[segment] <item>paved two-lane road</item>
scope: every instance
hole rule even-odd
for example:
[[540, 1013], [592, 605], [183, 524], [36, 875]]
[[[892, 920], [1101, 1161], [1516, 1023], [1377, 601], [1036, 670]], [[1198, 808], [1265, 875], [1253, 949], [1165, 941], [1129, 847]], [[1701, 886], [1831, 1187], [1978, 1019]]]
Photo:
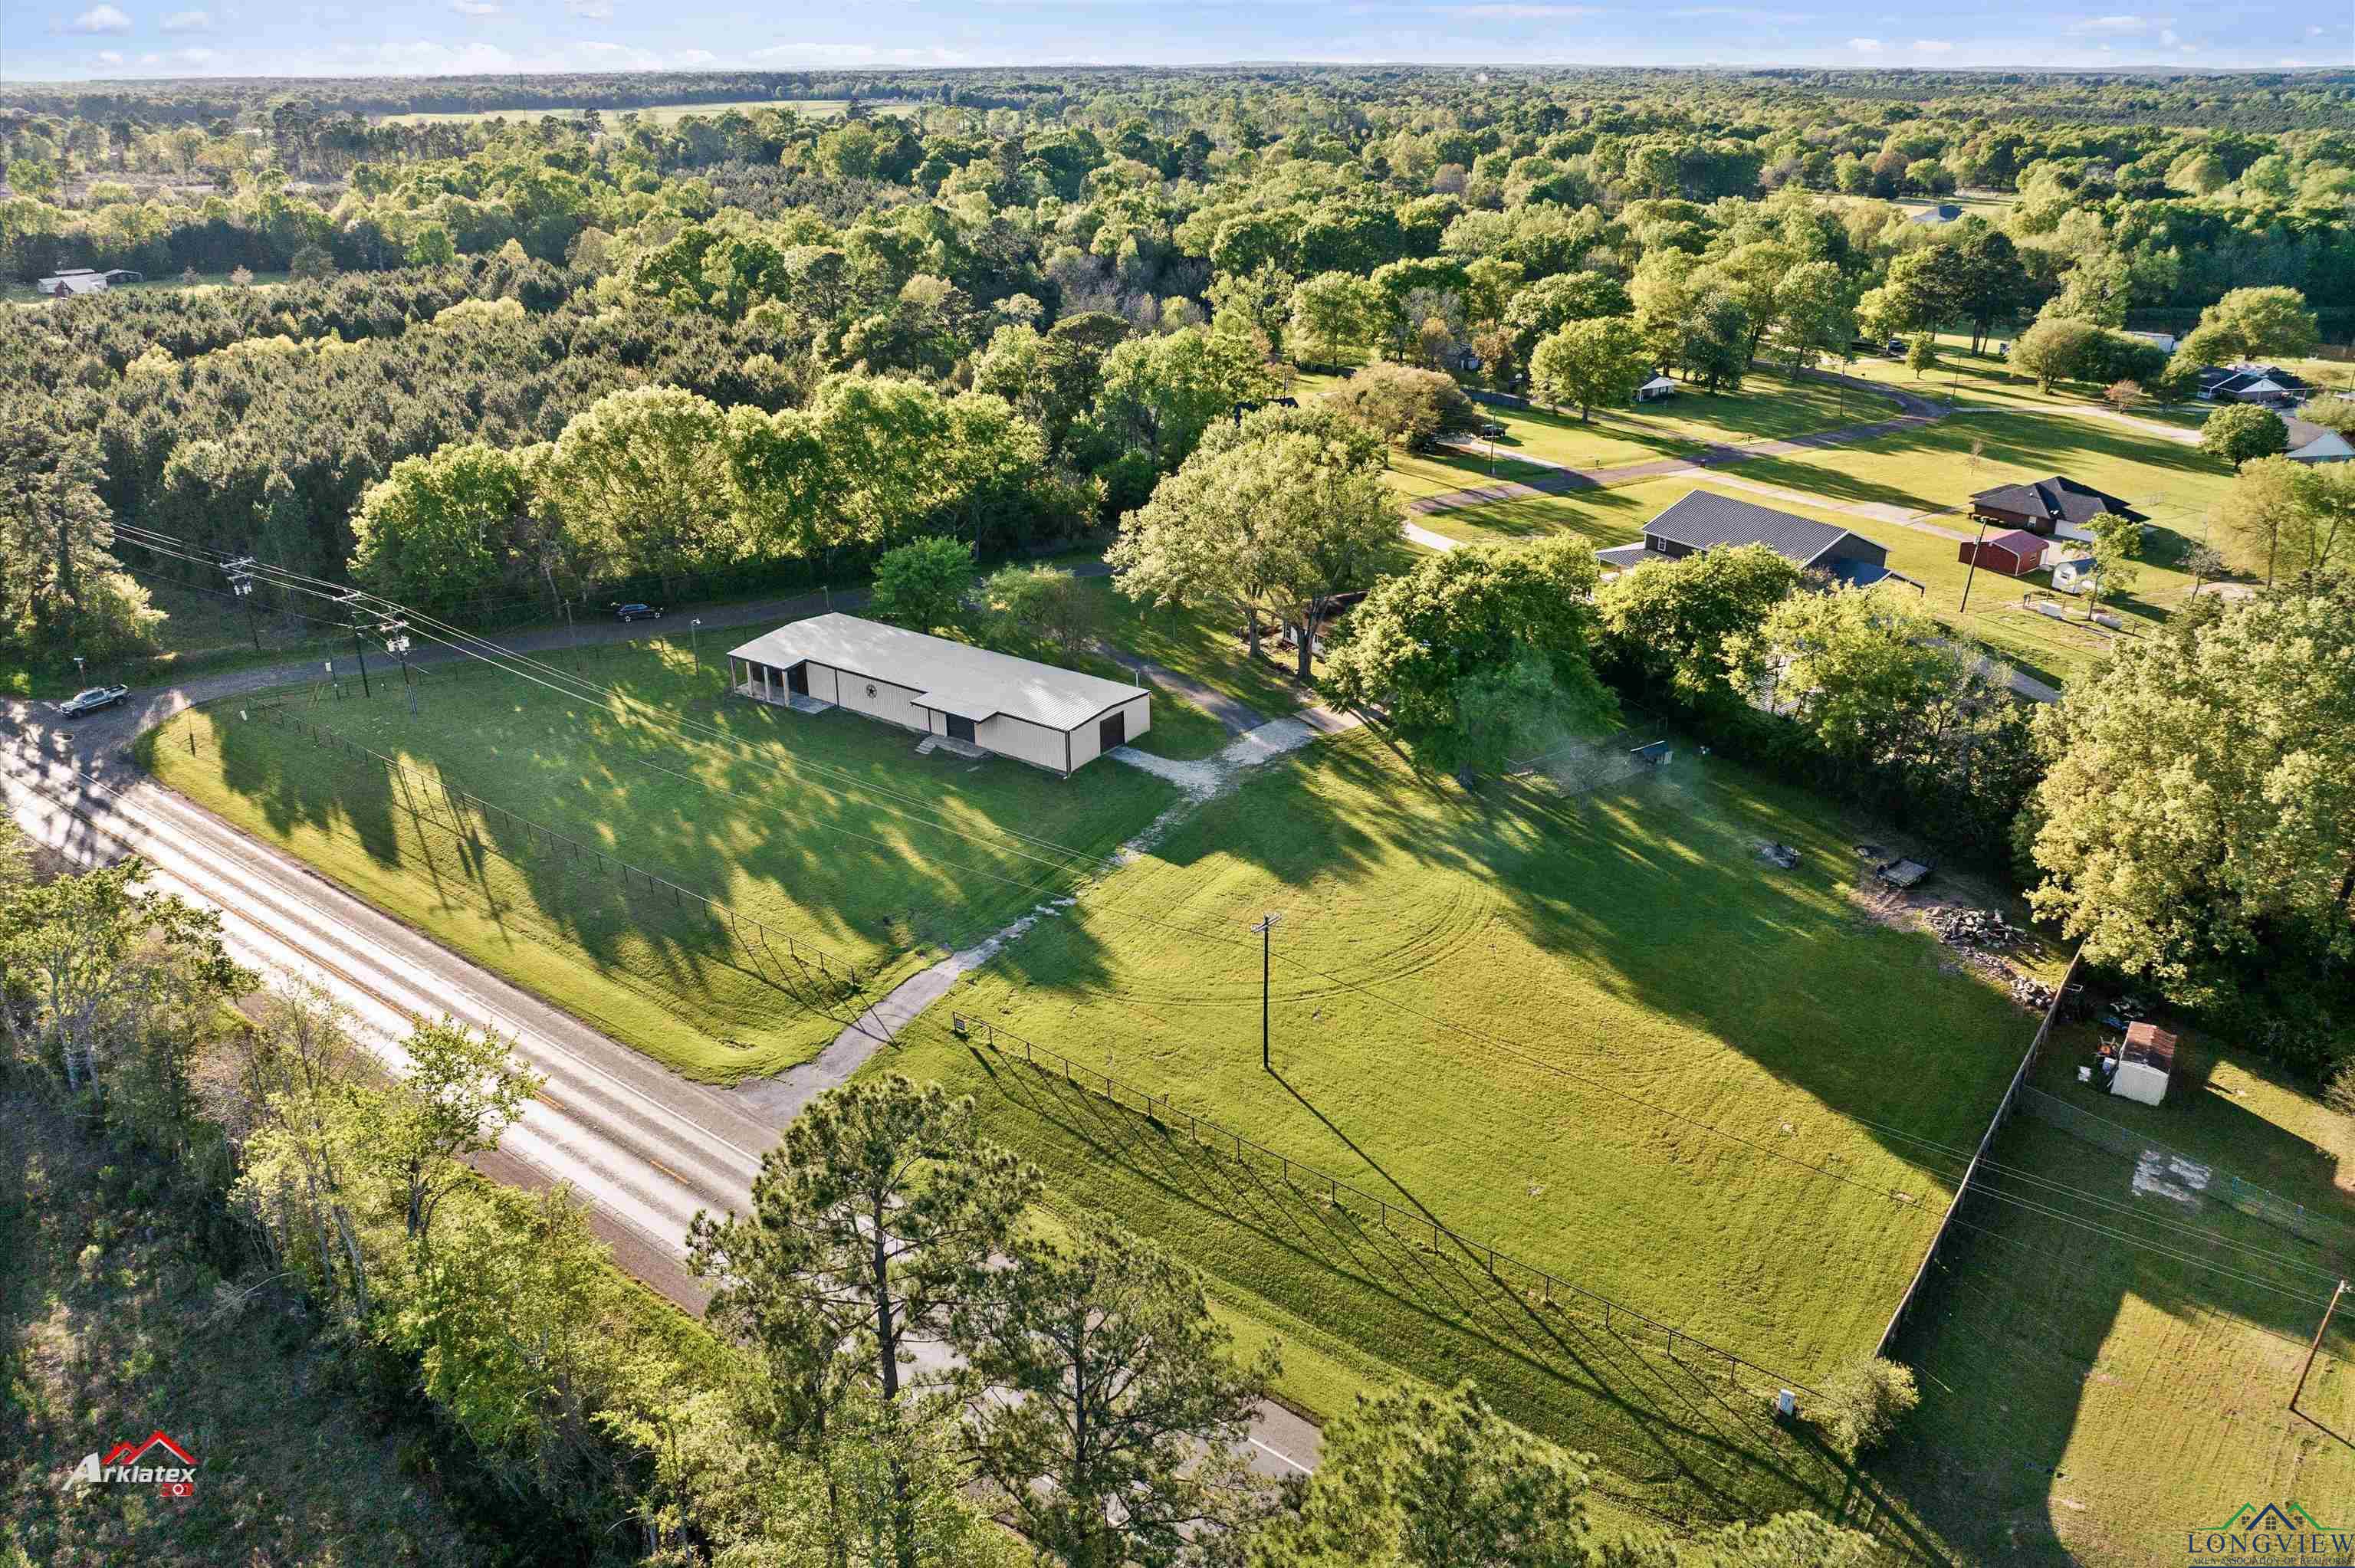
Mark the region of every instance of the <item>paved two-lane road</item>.
[[[186, 705], [190, 693], [151, 694], [135, 713], [106, 715], [65, 731], [28, 704], [0, 711], [0, 800], [34, 842], [76, 864], [101, 864], [137, 852], [155, 867], [154, 886], [219, 913], [231, 955], [255, 970], [310, 979], [352, 1012], [360, 1042], [393, 1067], [401, 1064], [400, 1042], [415, 1021], [443, 1015], [510, 1037], [518, 1058], [547, 1077], [545, 1089], [485, 1165], [494, 1176], [528, 1185], [567, 1181], [591, 1204], [592, 1221], [624, 1268], [687, 1310], [698, 1312], [706, 1297], [683, 1266], [686, 1227], [697, 1210], [744, 1210], [762, 1152], [775, 1143], [781, 1118], [765, 1107], [797, 1102], [801, 1097], [729, 1094], [677, 1076], [538, 997], [474, 965], [151, 780], [122, 758], [123, 745], [141, 726]], [[1315, 1464], [1319, 1436], [1313, 1424], [1270, 1404], [1253, 1426], [1260, 1467], [1276, 1475]]]

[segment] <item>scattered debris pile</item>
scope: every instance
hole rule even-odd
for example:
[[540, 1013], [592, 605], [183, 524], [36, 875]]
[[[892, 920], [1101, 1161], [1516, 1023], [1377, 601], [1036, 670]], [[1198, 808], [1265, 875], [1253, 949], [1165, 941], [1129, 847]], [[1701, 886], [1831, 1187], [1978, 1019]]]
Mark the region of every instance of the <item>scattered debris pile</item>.
[[1799, 853], [1796, 848], [1775, 842], [1763, 842], [1756, 846], [1755, 852], [1760, 859], [1787, 870], [1795, 868], [1799, 861]]
[[2051, 1008], [2057, 995], [2054, 988], [2030, 976], [2009, 970], [2007, 984], [2015, 1001], [2029, 1011], [2041, 1013]]
[[1950, 945], [1986, 953], [2007, 953], [2019, 945], [2024, 934], [2020, 928], [2011, 924], [1998, 912], [1960, 906], [1944, 906], [1928, 910], [1925, 917], [1941, 940]]
[[2002, 984], [2021, 1007], [2041, 1012], [2051, 1006], [2056, 994], [2053, 987], [2013, 969], [2002, 957], [2016, 950], [2026, 938], [2022, 928], [2008, 921], [1999, 912], [1960, 906], [1941, 906], [1925, 911], [1926, 921], [1941, 941], [1957, 949], [1969, 966]]

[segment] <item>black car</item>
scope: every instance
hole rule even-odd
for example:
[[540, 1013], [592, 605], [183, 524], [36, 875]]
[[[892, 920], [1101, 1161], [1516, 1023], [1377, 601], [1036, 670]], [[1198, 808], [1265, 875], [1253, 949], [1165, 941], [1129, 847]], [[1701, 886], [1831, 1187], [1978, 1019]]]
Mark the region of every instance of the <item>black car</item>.
[[663, 608], [641, 602], [616, 603], [612, 607], [617, 620], [626, 623], [641, 619], [661, 619], [664, 613]]

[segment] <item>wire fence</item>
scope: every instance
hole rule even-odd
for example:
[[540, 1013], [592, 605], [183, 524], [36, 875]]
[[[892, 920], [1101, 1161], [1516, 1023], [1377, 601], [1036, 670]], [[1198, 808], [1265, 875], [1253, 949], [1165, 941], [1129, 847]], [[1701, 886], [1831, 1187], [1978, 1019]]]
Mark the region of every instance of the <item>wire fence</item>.
[[[384, 800], [422, 830], [435, 830], [466, 854], [492, 856], [521, 870], [558, 870], [567, 878], [613, 888], [639, 925], [660, 930], [667, 922], [671, 935], [706, 940], [716, 935], [725, 938], [747, 971], [810, 1009], [830, 1015], [867, 985], [873, 973], [800, 936], [749, 916], [667, 877], [458, 787], [445, 771], [424, 777], [402, 762], [293, 715], [281, 704], [248, 704], [238, 711], [254, 729], [308, 743], [346, 763], [369, 768], [382, 788]], [[195, 726], [186, 727], [186, 743], [193, 756], [198, 744]], [[589, 911], [577, 904], [566, 912], [577, 920]]]
[[1607, 1331], [1646, 1331], [1665, 1341], [1672, 1356], [1682, 1347], [1724, 1362], [1730, 1375], [1743, 1368], [1794, 1392], [1817, 1393], [1806, 1383], [1540, 1267], [1519, 1261], [1493, 1245], [1455, 1233], [1417, 1204], [1396, 1202], [1252, 1140], [1240, 1132], [1177, 1107], [1171, 1097], [1155, 1095], [1108, 1072], [1084, 1066], [1060, 1051], [1039, 1044], [996, 1024], [953, 1011], [950, 1026], [956, 1037], [1064, 1080], [1124, 1109], [1138, 1112], [1167, 1129], [1182, 1131], [1199, 1147], [1273, 1175], [1295, 1191], [1434, 1252], [1448, 1243], [1501, 1286], [1539, 1305], [1578, 1306], [1598, 1311]]
[[2023, 1086], [2023, 1111], [2098, 1148], [2138, 1160], [2154, 1156], [2205, 1174], [2198, 1195], [2327, 1246], [2338, 1247], [2355, 1256], [2355, 1224], [2319, 1213], [2157, 1140], [2145, 1134], [2030, 1086]]
[[1879, 1357], [1890, 1357], [1895, 1339], [1916, 1303], [1952, 1232], [1957, 1213], [1969, 1196], [1994, 1139], [2019, 1105], [2024, 1091], [2031, 1092], [2027, 1081], [2074, 989], [2082, 955], [2073, 954], [2071, 962], [2044, 1012], [2030, 1045], [1987, 1126], [1926, 1249], [1923, 1259], [1888, 1322], [1875, 1352]]

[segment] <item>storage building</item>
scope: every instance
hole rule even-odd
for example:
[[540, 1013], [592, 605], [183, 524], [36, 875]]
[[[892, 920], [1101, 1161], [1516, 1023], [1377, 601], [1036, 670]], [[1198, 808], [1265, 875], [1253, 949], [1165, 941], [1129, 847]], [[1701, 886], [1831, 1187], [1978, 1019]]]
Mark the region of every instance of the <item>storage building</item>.
[[1114, 747], [1144, 735], [1150, 727], [1150, 694], [1131, 685], [844, 614], [833, 613], [787, 624], [729, 652], [730, 683], [740, 694], [814, 714], [838, 706], [936, 737], [938, 746], [964, 754], [1006, 756], [1066, 775]]

